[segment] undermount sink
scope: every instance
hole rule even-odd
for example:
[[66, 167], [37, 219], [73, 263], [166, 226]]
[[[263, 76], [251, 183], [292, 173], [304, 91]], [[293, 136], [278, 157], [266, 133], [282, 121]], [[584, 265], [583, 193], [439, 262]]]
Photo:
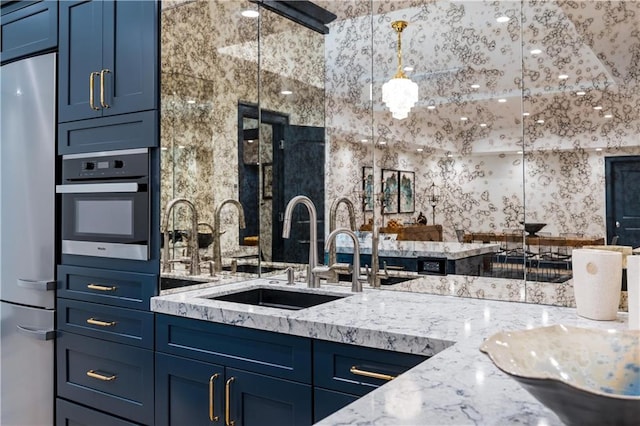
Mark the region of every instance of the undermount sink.
[[[245, 273], [249, 273], [258, 274], [259, 272], [264, 273], [268, 273], [270, 272], [282, 270], [282, 268], [277, 268], [262, 266], [246, 264], [240, 264], [236, 266], [236, 272]], [[233, 267], [229, 266], [224, 266], [221, 268], [225, 271], [231, 271]]]
[[334, 295], [267, 288], [255, 288], [224, 295], [206, 297], [209, 299], [239, 303], [259, 306], [293, 310], [299, 310], [333, 301], [349, 295]]

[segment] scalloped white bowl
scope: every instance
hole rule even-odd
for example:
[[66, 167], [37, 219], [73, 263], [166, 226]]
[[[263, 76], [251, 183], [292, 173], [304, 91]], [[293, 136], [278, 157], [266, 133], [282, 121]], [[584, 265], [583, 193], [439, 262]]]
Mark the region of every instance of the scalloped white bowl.
[[480, 350], [488, 355], [497, 367], [510, 375], [543, 404], [556, 413], [563, 422], [570, 425], [640, 425], [640, 330], [614, 330], [592, 329], [556, 325], [525, 330], [507, 331], [494, 334], [482, 343]]

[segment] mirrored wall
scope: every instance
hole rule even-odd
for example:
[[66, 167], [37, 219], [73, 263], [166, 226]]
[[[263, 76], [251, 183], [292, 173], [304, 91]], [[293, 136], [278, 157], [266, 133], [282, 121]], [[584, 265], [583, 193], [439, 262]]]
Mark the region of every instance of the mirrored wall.
[[[195, 200], [200, 221], [215, 225], [217, 213], [223, 265], [253, 260], [272, 270], [287, 264], [306, 264], [309, 244], [308, 212], [297, 206], [290, 240], [281, 239], [285, 205], [294, 195], [309, 195], [318, 209], [318, 252], [322, 254], [332, 218], [338, 227], [351, 227], [347, 208], [330, 208], [335, 199], [346, 198], [354, 205], [356, 227], [369, 254], [379, 251], [381, 269], [386, 261], [391, 275], [419, 276], [420, 280], [394, 285], [399, 290], [417, 285], [436, 293], [545, 303], [572, 304], [566, 290], [571, 285], [570, 256], [571, 247], [606, 244], [640, 245], [627, 212], [633, 209], [633, 199], [621, 200], [630, 188], [613, 185], [612, 174], [623, 173], [631, 183], [640, 151], [639, 83], [640, 3], [629, 1], [412, 1], [329, 0], [313, 2], [335, 16], [324, 35], [250, 1], [163, 1], [162, 26], [162, 205], [179, 196]], [[418, 87], [418, 99], [404, 119], [395, 119], [383, 97], [383, 85], [397, 75], [399, 70]], [[425, 259], [424, 269], [393, 265], [389, 255], [392, 248]], [[188, 229], [189, 211], [176, 207], [170, 229]], [[244, 212], [244, 227], [240, 227], [239, 212], [227, 199], [239, 200]], [[393, 22], [407, 21], [400, 35], [401, 52]], [[213, 245], [201, 249], [203, 259], [214, 258]], [[173, 258], [184, 256], [184, 246], [175, 242]], [[436, 261], [448, 261], [445, 276]], [[201, 233], [213, 232], [202, 224]]]

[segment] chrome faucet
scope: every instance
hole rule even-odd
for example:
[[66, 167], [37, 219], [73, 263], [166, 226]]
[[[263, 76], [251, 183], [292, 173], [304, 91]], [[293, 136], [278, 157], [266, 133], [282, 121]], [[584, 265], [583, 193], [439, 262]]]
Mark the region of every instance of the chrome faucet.
[[221, 244], [220, 237], [221, 233], [220, 228], [220, 213], [223, 207], [228, 204], [232, 204], [238, 209], [239, 219], [239, 226], [242, 230], [246, 227], [243, 206], [239, 201], [232, 199], [224, 199], [217, 207], [215, 211], [214, 233], [213, 237], [214, 239], [213, 256], [214, 268], [215, 272], [221, 272], [222, 270]]
[[189, 274], [194, 275], [199, 275], [200, 273], [198, 238], [198, 221], [197, 212], [194, 204], [186, 198], [175, 198], [167, 203], [164, 221], [165, 225], [164, 232], [164, 255], [162, 272], [170, 272], [171, 268], [171, 263], [169, 259], [169, 232], [168, 230], [170, 214], [174, 207], [179, 204], [185, 204], [191, 211], [191, 234], [189, 238], [190, 255], [191, 255]]
[[[358, 239], [354, 232], [346, 228], [340, 228], [332, 231], [327, 238], [325, 245], [325, 250], [329, 250], [332, 244], [335, 246], [334, 240], [338, 234], [343, 233], [348, 235], [352, 238], [354, 245], [353, 256], [352, 285], [351, 292], [362, 292], [362, 283], [360, 280], [360, 249]], [[329, 263], [328, 267], [330, 270], [334, 263]]]
[[317, 265], [317, 211], [312, 201], [306, 196], [299, 195], [291, 199], [287, 205], [285, 211], [282, 237], [287, 239], [290, 237], [292, 216], [294, 208], [299, 204], [302, 204], [307, 207], [309, 213], [310, 233], [309, 260], [307, 278], [308, 287], [313, 288], [320, 288], [320, 278], [314, 271]]
[[[356, 228], [355, 209], [351, 200], [345, 196], [335, 199], [330, 208], [329, 217], [329, 231], [331, 232], [336, 229], [337, 210], [340, 204], [345, 204], [348, 210], [350, 229], [355, 232]], [[329, 250], [329, 265], [335, 265], [337, 256], [336, 253], [336, 246], [334, 243]], [[337, 282], [338, 278], [337, 273], [327, 279], [330, 282]]]

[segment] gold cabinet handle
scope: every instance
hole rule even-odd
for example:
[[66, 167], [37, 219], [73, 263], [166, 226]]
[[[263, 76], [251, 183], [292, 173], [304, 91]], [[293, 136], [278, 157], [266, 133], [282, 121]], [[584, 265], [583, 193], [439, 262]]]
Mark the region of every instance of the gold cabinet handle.
[[104, 321], [98, 320], [94, 318], [90, 318], [85, 321], [89, 324], [105, 327], [115, 326], [117, 322], [113, 321]]
[[101, 291], [114, 291], [118, 288], [115, 286], [105, 286], [94, 284], [88, 284], [87, 287], [89, 289]]
[[389, 375], [381, 373], [372, 372], [358, 369], [355, 365], [350, 368], [350, 372], [355, 375], [357, 375], [378, 379], [385, 380], [389, 381], [394, 379], [396, 376]]
[[101, 104], [103, 108], [110, 108], [110, 105], [106, 103], [105, 98], [105, 80], [104, 78], [105, 74], [112, 72], [108, 69], [104, 69], [100, 71], [100, 104]]
[[98, 373], [94, 370], [90, 370], [85, 374], [90, 377], [103, 381], [112, 381], [116, 379], [116, 375], [105, 376], [105, 375]]
[[95, 106], [94, 103], [94, 85], [95, 87], [94, 81], [94, 77], [100, 74], [101, 73], [96, 72], [92, 72], [90, 73], [89, 82], [90, 88], [89, 99], [89, 103], [92, 110], [99, 110], [100, 108]]
[[231, 384], [235, 379], [233, 376], [226, 381], [225, 388], [225, 425], [228, 426], [233, 426], [235, 425], [235, 421], [230, 419], [230, 400]]
[[214, 411], [214, 399], [215, 391], [214, 384], [215, 380], [220, 376], [217, 372], [216, 374], [212, 375], [209, 380], [209, 417], [210, 421], [215, 422], [219, 421], [219, 416], [215, 416]]

